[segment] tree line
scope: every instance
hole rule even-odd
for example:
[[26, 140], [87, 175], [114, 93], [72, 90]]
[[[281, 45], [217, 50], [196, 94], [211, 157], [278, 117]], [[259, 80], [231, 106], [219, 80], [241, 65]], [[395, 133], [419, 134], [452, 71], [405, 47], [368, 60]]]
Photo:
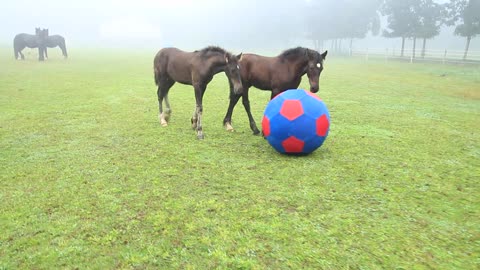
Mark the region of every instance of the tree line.
[[[334, 46], [340, 46], [339, 42], [343, 40], [350, 40], [350, 47], [353, 39], [364, 38], [370, 32], [374, 35], [381, 35], [387, 38], [401, 38], [401, 56], [404, 56], [405, 40], [412, 40], [414, 53], [417, 45], [417, 40], [422, 40], [421, 56], [425, 55], [427, 40], [436, 37], [440, 32], [442, 25], [455, 26], [454, 34], [466, 38], [466, 44], [463, 59], [467, 58], [471, 39], [480, 34], [480, 0], [451, 0], [446, 3], [439, 3], [433, 0], [316, 0], [310, 2], [308, 22], [308, 36], [319, 48], [327, 40], [333, 41]], [[381, 31], [381, 16], [386, 16], [387, 23], [386, 28]]]

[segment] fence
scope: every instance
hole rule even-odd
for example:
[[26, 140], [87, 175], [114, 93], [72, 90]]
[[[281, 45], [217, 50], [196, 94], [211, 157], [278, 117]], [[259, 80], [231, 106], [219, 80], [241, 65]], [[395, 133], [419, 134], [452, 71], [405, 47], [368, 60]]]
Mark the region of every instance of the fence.
[[425, 50], [424, 55], [422, 55], [421, 49], [413, 51], [412, 49], [404, 49], [404, 55], [401, 56], [401, 49], [353, 49], [349, 51], [351, 56], [364, 57], [367, 61], [371, 58], [377, 59], [382, 58], [386, 61], [393, 60], [403, 60], [413, 62], [427, 61], [430, 62], [453, 63], [472, 64], [480, 64], [480, 51], [469, 51], [465, 60], [464, 59], [464, 51], [454, 50]]

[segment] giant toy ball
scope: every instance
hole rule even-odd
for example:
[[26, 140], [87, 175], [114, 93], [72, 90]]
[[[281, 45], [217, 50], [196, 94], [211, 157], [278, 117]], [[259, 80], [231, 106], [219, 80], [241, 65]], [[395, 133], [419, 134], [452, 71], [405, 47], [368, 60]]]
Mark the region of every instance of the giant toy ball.
[[262, 122], [263, 135], [274, 149], [283, 154], [292, 154], [303, 155], [311, 153], [322, 145], [328, 135], [330, 123], [330, 118], [329, 113], [325, 104], [321, 99], [314, 94], [301, 89], [292, 89], [284, 92], [278, 95], [269, 102], [265, 110]]

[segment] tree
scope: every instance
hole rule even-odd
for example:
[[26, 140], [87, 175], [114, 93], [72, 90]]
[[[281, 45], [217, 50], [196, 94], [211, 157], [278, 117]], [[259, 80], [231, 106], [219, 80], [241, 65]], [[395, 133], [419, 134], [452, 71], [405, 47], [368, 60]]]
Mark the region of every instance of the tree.
[[414, 31], [415, 36], [423, 39], [423, 43], [421, 56], [425, 57], [426, 40], [432, 38], [436, 36], [440, 33], [440, 28], [444, 21], [443, 19], [446, 12], [445, 4], [443, 5], [436, 3], [432, 0], [421, 0], [418, 11], [419, 21], [419, 28]]
[[459, 22], [456, 26], [454, 33], [457, 35], [468, 38], [467, 40], [463, 58], [465, 61], [467, 58], [469, 48], [471, 39], [480, 33], [480, 0], [452, 0], [448, 6], [450, 18], [448, 22], [451, 25], [455, 24]]
[[382, 1], [376, 0], [363, 1], [353, 0], [348, 0], [344, 2], [348, 8], [344, 14], [339, 18], [344, 18], [342, 25], [342, 31], [343, 38], [350, 38], [350, 50], [352, 47], [353, 39], [360, 39], [365, 38], [366, 34], [370, 32], [374, 35], [378, 35], [380, 31], [380, 15], [378, 11], [381, 6]]
[[382, 8], [382, 14], [387, 16], [388, 27], [389, 29], [383, 31], [383, 35], [388, 38], [401, 37], [402, 41], [401, 56], [404, 57], [405, 38], [414, 38], [414, 50], [415, 52], [416, 36], [416, 31], [421, 25], [419, 17], [419, 12], [420, 0], [404, 0], [400, 1], [396, 0], [385, 0], [384, 4]]
[[307, 10], [308, 17], [307, 21], [308, 27], [308, 37], [313, 40], [316, 44], [321, 43], [327, 40], [335, 40], [359, 38], [364, 38], [369, 31], [375, 34], [379, 32], [380, 24], [380, 20], [378, 10], [381, 4], [382, 0], [365, 0], [361, 1], [355, 0], [324, 0], [322, 1], [311, 1]]

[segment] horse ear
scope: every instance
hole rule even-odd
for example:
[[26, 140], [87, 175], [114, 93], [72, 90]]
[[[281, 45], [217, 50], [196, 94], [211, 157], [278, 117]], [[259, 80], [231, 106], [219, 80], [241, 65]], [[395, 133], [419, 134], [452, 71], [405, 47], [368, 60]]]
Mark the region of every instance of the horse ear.
[[327, 49], [322, 55], [321, 53], [322, 58], [325, 59], [327, 55], [328, 51]]
[[237, 60], [241, 60], [243, 53], [240, 53], [240, 54], [236, 56]]

